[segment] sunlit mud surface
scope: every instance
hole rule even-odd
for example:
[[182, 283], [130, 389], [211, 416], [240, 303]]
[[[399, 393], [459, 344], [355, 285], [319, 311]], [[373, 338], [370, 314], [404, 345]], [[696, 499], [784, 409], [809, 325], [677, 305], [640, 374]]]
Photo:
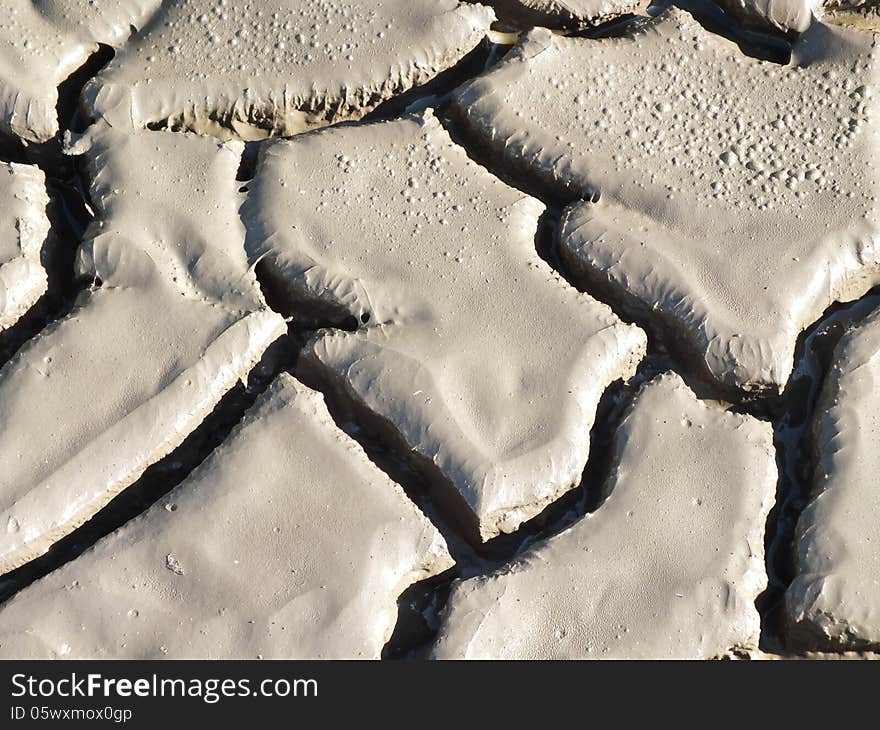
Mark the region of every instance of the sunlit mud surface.
[[613, 0], [219, 0], [0, 1], [0, 658], [742, 658], [870, 656], [880, 647], [880, 500], [873, 490], [880, 476], [880, 178], [878, 14], [875, 5], [841, 0], [693, 0], [653, 5]]

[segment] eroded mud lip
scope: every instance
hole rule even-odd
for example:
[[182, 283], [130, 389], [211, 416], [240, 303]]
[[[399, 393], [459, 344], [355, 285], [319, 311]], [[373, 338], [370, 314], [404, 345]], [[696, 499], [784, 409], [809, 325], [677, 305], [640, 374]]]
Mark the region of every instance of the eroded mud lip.
[[222, 658], [378, 658], [395, 622], [397, 597], [410, 583], [448, 568], [452, 563], [441, 536], [398, 487], [369, 461], [362, 450], [333, 423], [320, 395], [282, 374], [252, 408], [235, 432], [192, 476], [144, 514], [103, 540], [85, 554], [17, 595], [0, 613], [0, 655], [5, 657]]
[[583, 29], [603, 23], [647, 7], [649, 3], [638, 0], [487, 0], [486, 4], [492, 6], [497, 11], [500, 21], [526, 28], [536, 26], [558, 29]]
[[[648, 318], [687, 344], [693, 369], [701, 369], [727, 389], [780, 391], [791, 372], [796, 336], [834, 301], [858, 297], [880, 280], [880, 257], [877, 253], [877, 132], [873, 124], [877, 55], [874, 35], [816, 24], [795, 44], [792, 64], [785, 66], [744, 57], [734, 43], [709, 33], [682, 11], [670, 10], [624, 37], [585, 42], [535, 30], [492, 71], [465, 86], [455, 98], [456, 111], [472, 138], [490, 147], [504, 162], [563, 198], [590, 200], [572, 205], [560, 227], [560, 247], [564, 262], [586, 287], [598, 287], [636, 318]], [[769, 90], [758, 97], [746, 90], [758, 86]]]
[[36, 166], [5, 163], [0, 166], [0, 330], [10, 327], [35, 304], [47, 289], [47, 275], [42, 263], [42, 250], [49, 232], [50, 225], [46, 212], [49, 200], [45, 187], [45, 174]]

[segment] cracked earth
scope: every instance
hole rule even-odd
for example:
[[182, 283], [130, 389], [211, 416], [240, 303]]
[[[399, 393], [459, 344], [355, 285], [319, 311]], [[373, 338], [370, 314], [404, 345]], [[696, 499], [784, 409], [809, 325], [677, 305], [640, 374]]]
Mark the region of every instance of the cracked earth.
[[0, 658], [689, 658], [872, 657], [880, 647], [880, 455], [880, 131], [880, 5], [856, 0], [692, 0], [650, 6], [625, 0], [270, 0], [0, 0]]

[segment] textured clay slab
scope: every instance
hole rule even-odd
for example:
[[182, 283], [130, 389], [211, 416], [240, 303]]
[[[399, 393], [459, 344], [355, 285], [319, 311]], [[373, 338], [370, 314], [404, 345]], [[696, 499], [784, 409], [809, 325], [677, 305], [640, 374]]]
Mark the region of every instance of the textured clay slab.
[[80, 255], [83, 272], [104, 282], [101, 288], [88, 291], [70, 315], [47, 329], [20, 351], [0, 372], [0, 526], [0, 573], [31, 559], [97, 511], [150, 465], [179, 445], [230, 388], [249, 371], [265, 349], [284, 329], [283, 318], [266, 310], [244, 254], [244, 234], [237, 212], [236, 174], [241, 143], [223, 146], [212, 140], [179, 134], [142, 132], [129, 137], [109, 130], [81, 141], [79, 152], [88, 151], [92, 179], [91, 194], [98, 215]]
[[466, 55], [484, 36], [494, 16], [490, 9], [453, 0], [386, 0], [381, 3], [297, 0], [221, 4], [212, 0], [166, 3], [145, 32], [136, 38], [85, 88], [83, 100], [95, 117], [102, 116], [116, 126], [161, 124], [226, 137], [256, 138], [269, 134], [292, 135], [309, 127], [360, 117], [388, 98], [427, 81]]
[[880, 538], [880, 495], [877, 488], [880, 474], [880, 311], [843, 337], [835, 351], [832, 365], [818, 406], [815, 433], [818, 460], [813, 499], [800, 518], [795, 542], [798, 573], [786, 596], [788, 618], [796, 642], [809, 649], [860, 649], [880, 646], [880, 553], [876, 547]]
[[833, 301], [857, 297], [880, 280], [880, 253], [877, 248], [878, 130], [874, 123], [876, 56], [874, 34], [816, 24], [798, 40], [792, 65], [783, 66], [743, 56], [732, 42], [706, 32], [686, 14], [672, 9], [630, 37], [599, 40], [568, 39], [535, 30], [491, 72], [465, 86], [456, 100], [468, 130], [531, 178], [563, 196], [599, 200], [575, 204], [565, 215], [560, 232], [561, 254], [572, 272], [634, 313], [676, 334], [693, 356], [692, 366], [733, 389], [781, 389], [791, 370], [796, 339]]
[[311, 301], [356, 317], [361, 326], [357, 332], [329, 331], [313, 340], [304, 357], [354, 401], [380, 417], [406, 447], [435, 465], [457, 492], [457, 506], [485, 539], [514, 528], [578, 483], [589, 452], [589, 435], [599, 398], [608, 383], [631, 374], [644, 351], [646, 337], [638, 328], [622, 324], [606, 306], [566, 285], [536, 253], [534, 238], [542, 204], [498, 180], [465, 156], [430, 112], [423, 117], [322, 131], [266, 146], [242, 213], [248, 229], [248, 254], [261, 260], [288, 289], [292, 299]]
[[237, 430], [183, 483], [146, 512], [67, 565], [18, 594], [0, 613], [0, 655], [5, 657], [212, 658], [378, 658], [396, 622], [398, 596], [409, 584], [444, 570], [453, 564], [442, 537], [396, 485], [370, 462], [360, 447], [334, 425], [320, 396], [283, 374], [253, 407]]
[[572, 28], [582, 28], [598, 24], [649, 5], [638, 0], [487, 0], [486, 4], [496, 9], [501, 20], [509, 21], [524, 26], [538, 26], [563, 29]]
[[559, 535], [534, 546], [502, 572], [454, 584], [435, 653], [437, 658], [709, 658], [756, 646], [761, 622], [753, 602], [766, 583], [763, 559], [763, 527], [777, 487], [771, 427], [748, 416], [734, 414], [700, 403], [677, 375], [667, 374], [644, 386], [616, 435], [610, 496], [598, 510]]
[[115, 45], [124, 41], [134, 29], [141, 27], [162, 0], [9, 0], [5, 0], [0, 28], [0, 132], [31, 142], [44, 142], [52, 138], [59, 130], [56, 107], [58, 102], [57, 87], [97, 49], [97, 41]]
[[50, 226], [46, 213], [48, 202], [43, 171], [34, 166], [3, 162], [0, 166], [0, 331], [10, 326], [32, 306], [47, 289], [47, 276], [41, 262], [41, 254]]

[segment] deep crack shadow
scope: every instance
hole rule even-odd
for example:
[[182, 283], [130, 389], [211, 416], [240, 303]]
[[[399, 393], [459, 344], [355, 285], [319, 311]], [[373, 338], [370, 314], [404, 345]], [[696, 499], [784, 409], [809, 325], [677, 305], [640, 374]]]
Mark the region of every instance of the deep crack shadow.
[[[7, 161], [38, 166], [44, 172], [49, 203], [45, 211], [50, 223], [50, 230], [41, 250], [41, 262], [48, 279], [46, 292], [16, 323], [0, 332], [0, 366], [6, 363], [29, 341], [37, 335], [48, 325], [69, 313], [77, 297], [91, 282], [80, 280], [75, 276], [75, 257], [85, 231], [93, 216], [88, 194], [88, 186], [83, 180], [79, 158], [64, 154], [61, 140], [64, 130], [62, 124], [62, 130], [55, 138], [39, 145], [26, 145], [5, 139], [0, 142], [0, 157]], [[113, 57], [113, 50], [106, 46], [102, 47], [59, 86], [57, 111], [60, 120], [67, 120], [76, 128], [79, 95], [85, 83]]]
[[765, 555], [769, 585], [756, 602], [762, 621], [760, 649], [768, 653], [787, 654], [801, 650], [787, 641], [784, 606], [785, 593], [796, 574], [796, 558], [794, 536], [798, 520], [809, 501], [816, 462], [813, 430], [816, 408], [826, 375], [832, 363], [833, 351], [843, 334], [880, 306], [880, 287], [876, 287], [862, 297], [849, 303], [836, 303], [829, 307], [821, 317], [801, 334], [797, 344], [794, 369], [782, 396], [737, 409], [772, 422], [779, 474], [776, 502], [768, 517], [765, 533]]
[[758, 21], [751, 23], [734, 19], [712, 0], [667, 0], [648, 9], [653, 14], [657, 14], [672, 6], [677, 7], [691, 14], [700, 25], [709, 32], [727, 39], [736, 44], [744, 55], [759, 60], [783, 65], [789, 63], [791, 58], [791, 40], [797, 35], [792, 33], [786, 34]]
[[4, 365], [28, 342], [37, 335], [49, 324], [65, 316], [71, 309], [76, 298], [86, 288], [86, 282], [78, 281], [74, 274], [74, 261], [84, 230], [91, 218], [78, 178], [61, 179], [47, 176], [46, 185], [49, 198], [47, 213], [50, 223], [50, 231], [41, 251], [41, 263], [47, 275], [47, 290], [37, 302], [11, 326], [0, 332], [0, 366]]
[[484, 36], [477, 46], [460, 59], [456, 64], [438, 74], [428, 82], [413, 88], [382, 103], [362, 118], [359, 123], [368, 123], [373, 121], [388, 120], [435, 105], [445, 98], [461, 84], [477, 76], [488, 68], [497, 58], [497, 47]]
[[440, 629], [441, 615], [449, 599], [453, 581], [461, 576], [458, 568], [454, 567], [438, 575], [428, 578], [413, 584], [402, 593], [398, 599], [398, 617], [392, 635], [383, 648], [381, 655], [382, 660], [407, 660], [424, 659], [434, 642]]
[[359, 326], [357, 318], [342, 306], [304, 296], [297, 287], [267, 259], [262, 259], [255, 265], [255, 271], [267, 304], [273, 311], [291, 319], [297, 329], [303, 331], [309, 331], [325, 328], [355, 331]]
[[99, 44], [98, 50], [88, 57], [85, 63], [81, 66], [58, 86], [58, 102], [56, 107], [60, 129], [75, 132], [83, 132], [88, 125], [88, 121], [83, 114], [80, 105], [80, 99], [81, 93], [86, 84], [102, 70], [115, 57], [115, 51], [111, 46], [104, 44]]

